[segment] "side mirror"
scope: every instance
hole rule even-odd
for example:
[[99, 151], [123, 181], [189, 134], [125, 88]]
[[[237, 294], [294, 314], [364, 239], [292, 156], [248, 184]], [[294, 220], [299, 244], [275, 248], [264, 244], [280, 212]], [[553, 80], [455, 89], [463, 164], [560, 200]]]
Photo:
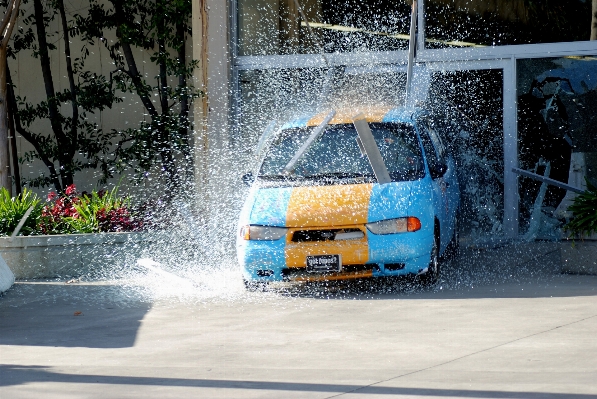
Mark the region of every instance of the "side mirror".
[[434, 166], [430, 171], [433, 179], [438, 178], [444, 175], [447, 170], [447, 165], [445, 164], [439, 164]]
[[245, 185], [249, 187], [254, 183], [255, 179], [255, 178], [252, 173], [253, 172], [248, 172], [242, 176], [242, 180]]

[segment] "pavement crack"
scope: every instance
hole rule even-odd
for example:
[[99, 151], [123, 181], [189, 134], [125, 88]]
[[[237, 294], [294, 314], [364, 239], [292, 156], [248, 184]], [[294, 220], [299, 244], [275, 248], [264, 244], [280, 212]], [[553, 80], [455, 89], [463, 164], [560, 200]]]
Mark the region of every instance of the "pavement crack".
[[487, 348], [461, 356], [447, 361], [424, 368], [382, 380], [344, 392], [334, 395], [326, 397], [325, 399], [330, 399], [339, 397], [348, 394], [357, 392], [361, 390], [404, 377], [412, 375], [439, 367], [482, 353], [486, 352], [520, 341], [546, 333], [553, 331], [557, 329], [580, 323], [587, 320], [597, 317], [597, 314], [562, 325], [558, 326], [522, 337]]

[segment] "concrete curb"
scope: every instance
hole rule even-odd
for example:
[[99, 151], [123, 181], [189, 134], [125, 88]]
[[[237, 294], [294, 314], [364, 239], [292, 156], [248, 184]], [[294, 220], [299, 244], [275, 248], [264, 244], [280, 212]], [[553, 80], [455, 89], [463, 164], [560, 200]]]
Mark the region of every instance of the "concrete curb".
[[139, 255], [151, 239], [147, 233], [101, 233], [99, 234], [80, 234], [64, 235], [4, 237], [0, 238], [0, 253], [17, 280], [64, 277], [74, 277], [98, 271], [108, 263], [112, 265], [125, 262], [127, 258]]
[[562, 266], [562, 272], [569, 274], [597, 275], [597, 238], [595, 235], [587, 239], [565, 240], [560, 243], [560, 250]]

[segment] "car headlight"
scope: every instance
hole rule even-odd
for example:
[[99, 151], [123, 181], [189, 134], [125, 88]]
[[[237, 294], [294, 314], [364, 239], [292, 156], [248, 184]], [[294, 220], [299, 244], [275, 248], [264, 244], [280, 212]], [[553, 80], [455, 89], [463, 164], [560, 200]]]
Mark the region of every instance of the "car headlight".
[[287, 228], [279, 227], [267, 226], [251, 225], [247, 225], [240, 228], [240, 236], [245, 240], [277, 240], [281, 238], [285, 235], [288, 230]]
[[421, 223], [419, 219], [415, 217], [406, 217], [404, 218], [390, 219], [366, 224], [367, 229], [374, 234], [379, 235], [383, 235], [399, 233], [406, 232], [412, 232], [417, 231], [421, 229]]

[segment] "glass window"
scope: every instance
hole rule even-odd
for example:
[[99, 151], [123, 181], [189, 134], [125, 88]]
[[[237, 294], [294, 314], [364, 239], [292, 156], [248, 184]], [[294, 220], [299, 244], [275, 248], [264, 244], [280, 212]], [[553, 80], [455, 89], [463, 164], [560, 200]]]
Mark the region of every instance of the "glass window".
[[[328, 52], [381, 51], [407, 49], [411, 7], [403, 1], [372, 0], [352, 1], [320, 0], [298, 0], [307, 20], [303, 20], [294, 0], [238, 0], [238, 55], [308, 54], [321, 52], [321, 46]], [[314, 37], [308, 32], [307, 21], [313, 29]]]
[[439, 134], [437, 130], [438, 127], [433, 119], [428, 119], [425, 123], [426, 129], [437, 152], [440, 162], [445, 162], [446, 153], [446, 149]]
[[[597, 108], [597, 57], [567, 57], [563, 58], [517, 60], [518, 121], [518, 138], [519, 160], [521, 168], [568, 184], [571, 161], [573, 157], [583, 163], [581, 172], [589, 178], [597, 181], [597, 167], [595, 154], [597, 150], [597, 116], [595, 112]], [[557, 238], [543, 236], [549, 232], [556, 232], [553, 226], [558, 224], [553, 217], [561, 217], [562, 213], [558, 209], [566, 194], [565, 190], [549, 185], [546, 192], [542, 194], [540, 190], [541, 183], [533, 179], [521, 177], [519, 181], [520, 207], [520, 219], [523, 233], [530, 223], [533, 213], [541, 212], [543, 222], [554, 222], [550, 227], [544, 223], [534, 232], [540, 238]], [[585, 176], [579, 176], [580, 184]]]
[[[314, 127], [284, 130], [275, 140], [269, 150], [260, 170], [260, 177], [266, 179], [310, 180], [367, 178], [373, 181], [374, 176], [373, 171], [365, 154], [361, 152], [357, 140], [358, 135], [353, 124], [329, 126], [322, 135], [307, 151], [298, 161], [293, 172], [289, 177], [285, 177], [284, 168], [310, 135]], [[390, 175], [394, 181], [416, 180], [424, 177], [424, 170], [422, 154], [412, 125], [389, 123], [370, 123], [371, 130]]]
[[273, 122], [275, 130], [287, 122], [299, 118], [310, 117], [324, 110], [358, 107], [358, 109], [395, 106], [403, 101], [406, 74], [395, 67], [384, 66], [376, 68], [341, 68], [337, 70], [309, 69], [289, 69], [245, 70], [239, 71], [239, 86], [237, 116], [234, 142], [239, 152], [250, 151], [257, 147], [258, 140]]
[[320, 106], [326, 78], [326, 72], [319, 69], [271, 69], [269, 70], [244, 70], [239, 72], [239, 86], [237, 115], [237, 120], [233, 143], [237, 146], [236, 150], [240, 153], [246, 152], [251, 155], [262, 135], [269, 130], [271, 124], [275, 130], [285, 122], [315, 112], [318, 106]]
[[460, 185], [461, 196], [460, 217], [461, 235], [478, 237], [498, 233], [502, 230], [504, 189], [503, 184], [504, 169], [503, 154], [503, 72], [499, 70], [479, 70], [474, 71], [434, 72], [431, 77], [427, 108], [430, 113], [430, 122], [432, 128], [439, 133], [440, 141], [450, 152], [456, 163], [456, 171]]
[[484, 46], [581, 41], [589, 41], [591, 34], [591, 1], [583, 0], [543, 0], [539, 1], [519, 0], [500, 0], [496, 1], [478, 0], [425, 0], [426, 48]]
[[440, 170], [444, 170], [445, 163], [442, 158], [438, 155], [438, 151], [435, 149], [439, 148], [436, 143], [434, 143], [429, 132], [428, 126], [426, 121], [419, 121], [419, 131], [424, 150], [431, 176], [433, 179], [437, 179], [443, 175], [443, 172], [439, 172]]

